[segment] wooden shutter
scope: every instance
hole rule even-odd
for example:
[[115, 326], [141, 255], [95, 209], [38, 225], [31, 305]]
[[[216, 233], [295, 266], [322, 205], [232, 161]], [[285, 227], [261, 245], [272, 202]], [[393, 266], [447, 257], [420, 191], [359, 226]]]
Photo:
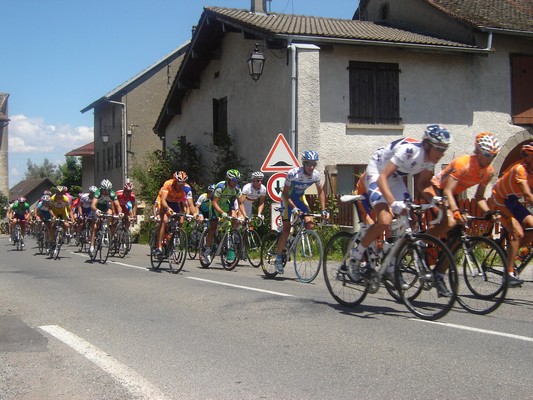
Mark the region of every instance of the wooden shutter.
[[512, 109], [513, 123], [519, 125], [533, 125], [533, 56], [512, 56], [511, 60], [512, 72]]

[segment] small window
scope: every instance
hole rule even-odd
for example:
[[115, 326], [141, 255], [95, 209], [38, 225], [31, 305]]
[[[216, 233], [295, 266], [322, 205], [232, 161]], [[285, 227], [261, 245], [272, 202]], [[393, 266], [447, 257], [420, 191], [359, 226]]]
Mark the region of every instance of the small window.
[[349, 66], [349, 79], [350, 109], [349, 122], [353, 123], [370, 124], [401, 124], [399, 105], [399, 65], [395, 63], [381, 63], [350, 61]]
[[228, 137], [227, 118], [227, 97], [219, 99], [213, 99], [213, 144], [219, 146], [225, 143]]
[[384, 3], [380, 8], [380, 17], [381, 21], [383, 21], [387, 20], [389, 16], [389, 12], [390, 8], [388, 3]]
[[113, 168], [113, 146], [109, 146], [107, 149], [107, 170], [112, 170]]
[[533, 125], [533, 96], [530, 94], [533, 93], [533, 56], [511, 56], [512, 78], [512, 111], [513, 123], [519, 125]]

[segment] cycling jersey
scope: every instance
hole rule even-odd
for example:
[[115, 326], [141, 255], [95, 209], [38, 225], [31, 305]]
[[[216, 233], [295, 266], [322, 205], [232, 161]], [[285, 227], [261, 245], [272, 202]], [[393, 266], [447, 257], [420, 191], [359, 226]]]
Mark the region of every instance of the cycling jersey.
[[195, 204], [198, 208], [200, 214], [202, 214], [206, 219], [209, 215], [209, 211], [211, 203], [211, 198], [208, 193], [204, 193], [200, 195]]
[[50, 201], [46, 202], [45, 202], [41, 200], [37, 204], [37, 213], [41, 219], [46, 220], [47, 220], [51, 219], [51, 215], [50, 208], [51, 210], [51, 205]]
[[110, 189], [107, 195], [103, 194], [101, 189], [97, 189], [94, 194], [94, 198], [98, 199], [97, 200], [97, 209], [103, 212], [107, 212], [111, 207], [111, 203], [118, 199], [115, 191], [111, 190]]
[[65, 219], [69, 219], [70, 207], [70, 202], [67, 196], [57, 193], [51, 196], [51, 210], [55, 216]]
[[11, 207], [13, 212], [14, 212], [17, 217], [23, 217], [26, 213], [29, 210], [30, 206], [27, 202], [22, 203], [18, 201], [15, 201], [12, 205]]
[[176, 188], [174, 184], [175, 180], [171, 179], [165, 182], [159, 193], [160, 196], [163, 191], [167, 191], [167, 199], [166, 197], [167, 202], [177, 203], [178, 202], [186, 202], [188, 198], [192, 199], [192, 190], [190, 186], [186, 184], [179, 188]]
[[[230, 211], [233, 201], [241, 196], [242, 192], [239, 186], [237, 185], [233, 188], [229, 187], [225, 181], [222, 181], [217, 184], [213, 193], [213, 197], [219, 199], [218, 202], [219, 207], [226, 213]], [[210, 209], [210, 218], [217, 218], [218, 214], [211, 204]]]
[[253, 187], [253, 183], [248, 183], [242, 188], [242, 193], [245, 197], [243, 202], [247, 216], [251, 216], [252, 212], [252, 203], [258, 199], [258, 198], [265, 197], [267, 193], [266, 188], [262, 183], [258, 189]]
[[79, 200], [78, 204], [81, 208], [82, 212], [82, 215], [87, 216], [90, 214], [91, 210], [92, 198], [90, 197], [90, 193], [82, 193], [79, 198]]
[[391, 191], [395, 199], [400, 200], [410, 199], [411, 197], [404, 183], [403, 177], [410, 175], [415, 175], [423, 171], [433, 171], [435, 164], [425, 160], [426, 153], [421, 141], [410, 138], [406, 138], [396, 140], [383, 147], [377, 149], [367, 167], [366, 172], [366, 179], [365, 183], [368, 193], [370, 204], [374, 206], [379, 203], [385, 203], [386, 201], [382, 195], [377, 182], [380, 174], [385, 168], [389, 161], [396, 165], [397, 169], [388, 179], [388, 183]]
[[453, 193], [455, 195], [459, 194], [471, 187], [478, 184], [483, 184], [487, 185], [495, 174], [494, 168], [490, 165], [484, 168], [479, 167], [478, 157], [474, 155], [463, 155], [453, 160], [447, 167], [432, 178], [431, 183], [440, 189], [444, 189], [448, 181], [449, 177], [451, 177], [458, 181]]
[[130, 191], [128, 196], [125, 194], [124, 190], [120, 190], [116, 192], [118, 200], [120, 204], [122, 209], [124, 210], [126, 209], [131, 211], [133, 207], [133, 204], [137, 203], [136, 202], [136, 198], [133, 192]]
[[311, 175], [305, 174], [304, 167], [298, 167], [292, 169], [289, 171], [285, 180], [285, 186], [289, 188], [289, 196], [292, 200], [296, 200], [303, 197], [305, 193], [305, 190], [314, 184], [321, 186], [321, 180], [319, 172], [314, 169]]
[[528, 173], [525, 164], [518, 162], [507, 169], [503, 175], [498, 179], [492, 190], [493, 197], [498, 205], [503, 205], [505, 199], [514, 196], [518, 199], [523, 197], [523, 193], [518, 182], [528, 182], [529, 187], [533, 187], [533, 174]]

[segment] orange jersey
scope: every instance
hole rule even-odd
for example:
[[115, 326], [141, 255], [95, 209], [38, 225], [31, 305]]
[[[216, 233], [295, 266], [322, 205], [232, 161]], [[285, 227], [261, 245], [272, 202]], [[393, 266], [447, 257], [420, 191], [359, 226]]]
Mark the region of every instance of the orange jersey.
[[447, 167], [432, 178], [431, 183], [440, 189], [445, 188], [449, 178], [451, 177], [458, 181], [453, 193], [455, 195], [459, 194], [462, 192], [471, 187], [482, 183], [487, 185], [495, 174], [494, 168], [490, 165], [482, 169], [479, 165], [477, 156], [473, 155], [463, 155], [453, 160]]
[[500, 204], [507, 198], [513, 195], [519, 198], [523, 198], [523, 192], [518, 182], [527, 182], [530, 188], [533, 186], [533, 174], [528, 174], [525, 164], [518, 162], [507, 169], [503, 175], [498, 180], [492, 190], [493, 195]]
[[175, 179], [171, 179], [166, 181], [162, 187], [159, 192], [160, 197], [163, 191], [167, 191], [168, 192], [166, 200], [173, 203], [182, 202], [186, 202], [188, 198], [192, 198], [192, 191], [191, 187], [187, 184], [177, 190], [174, 185]]

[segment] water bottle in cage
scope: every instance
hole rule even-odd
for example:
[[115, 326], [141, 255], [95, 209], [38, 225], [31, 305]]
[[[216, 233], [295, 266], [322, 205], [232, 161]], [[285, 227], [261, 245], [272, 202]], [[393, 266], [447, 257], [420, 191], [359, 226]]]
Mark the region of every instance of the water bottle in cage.
[[390, 227], [390, 236], [391, 238], [395, 238], [397, 237], [401, 234], [403, 226], [403, 222], [400, 218], [396, 218], [392, 220]]

